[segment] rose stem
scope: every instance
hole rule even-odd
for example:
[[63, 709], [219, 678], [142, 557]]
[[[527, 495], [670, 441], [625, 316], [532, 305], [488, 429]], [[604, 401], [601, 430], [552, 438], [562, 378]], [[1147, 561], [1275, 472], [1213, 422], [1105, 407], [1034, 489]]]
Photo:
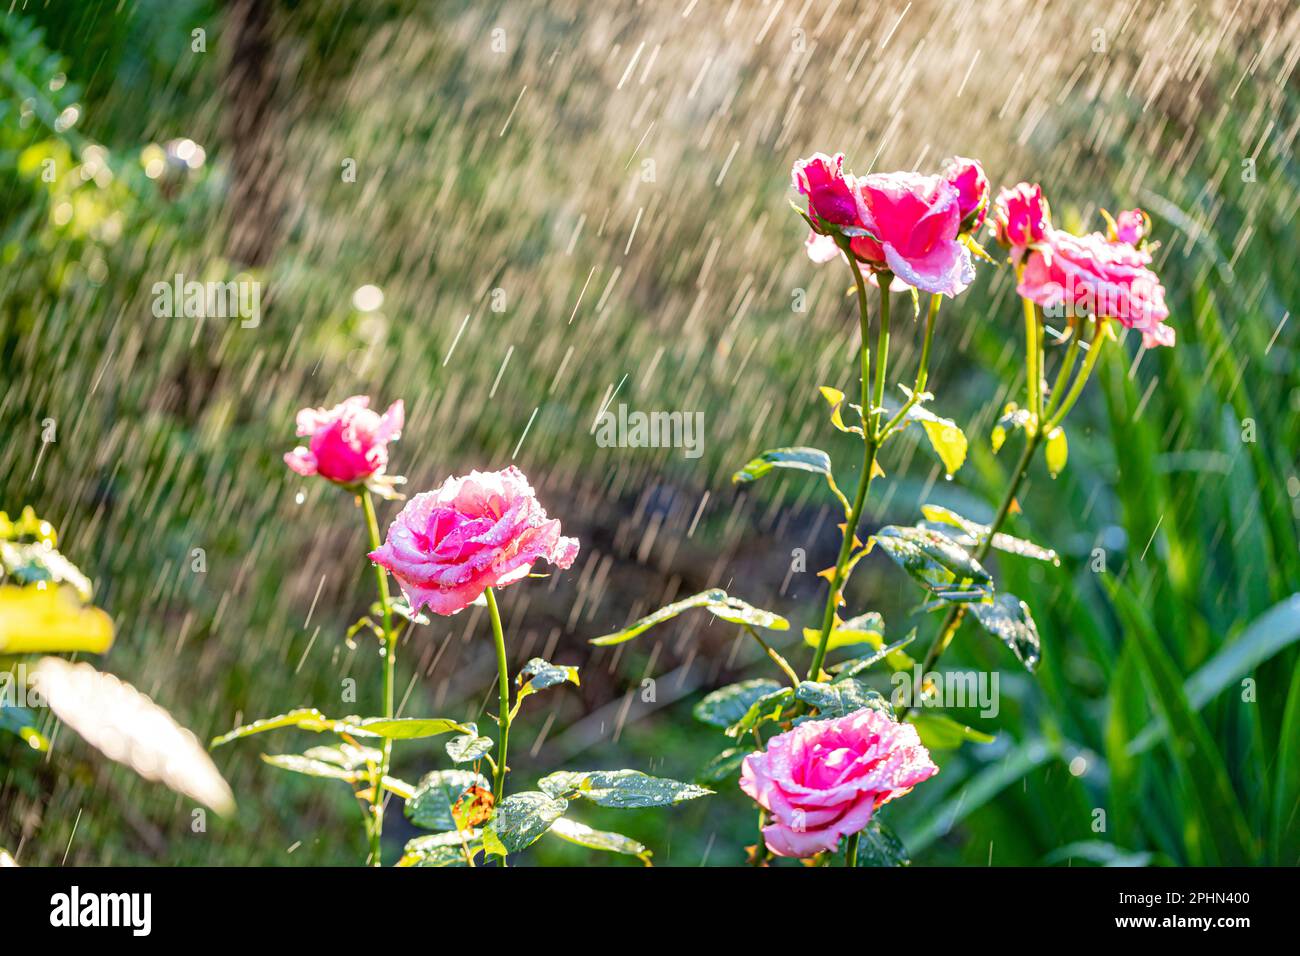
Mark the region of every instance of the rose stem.
[[[1092, 345], [1082, 367], [1071, 386], [1068, 394], [1053, 417], [1040, 428], [1035, 428], [1028, 434], [1026, 443], [987, 535], [979, 544], [973, 554], [976, 561], [983, 561], [992, 547], [993, 538], [1001, 529], [1038, 446], [1046, 434], [1060, 425], [1079, 397], [1099, 358], [1104, 344], [1109, 335], [1107, 330], [1098, 327], [1092, 338]], [[932, 669], [951, 641], [964, 616], [965, 604], [953, 604], [935, 640], [928, 650], [921, 667], [922, 677]], [[912, 707], [904, 706], [897, 715], [901, 721]]]
[[[394, 686], [396, 643], [396, 634], [392, 624], [392, 611], [386, 571], [380, 564], [374, 564], [383, 621], [384, 661], [383, 693], [384, 699], [384, 718], [392, 719], [394, 710]], [[372, 801], [373, 819], [370, 836], [370, 862], [372, 866], [382, 866], [382, 851], [381, 840], [384, 810], [383, 782], [388, 775], [391, 761], [392, 739], [385, 737], [382, 742], [380, 774], [374, 784]], [[372, 496], [368, 489], [363, 489], [362, 500], [372, 552], [381, 546], [378, 525]]]
[[846, 853], [846, 867], [857, 867], [857, 861], [860, 832], [856, 832], [850, 835]]
[[870, 378], [869, 321], [865, 285], [860, 268], [852, 253], [847, 240], [840, 240], [853, 275], [858, 298], [861, 339], [861, 390], [864, 407], [864, 460], [854, 501], [846, 521], [844, 534], [827, 599], [819, 641], [807, 677], [812, 681], [819, 680], [846, 573], [845, 569], [852, 550], [856, 529], [871, 485], [880, 438], [878, 407], [883, 403], [884, 378], [889, 340], [889, 287], [893, 275], [886, 271], [878, 274], [881, 304], [881, 318], [878, 338], [874, 404], [869, 399], [868, 385]]
[[499, 714], [498, 718], [499, 740], [497, 764], [494, 770], [494, 805], [499, 805], [503, 795], [505, 775], [507, 770], [507, 753], [510, 722], [510, 692], [508, 664], [500, 616], [493, 589], [490, 587], [484, 590], [491, 621], [498, 668]]

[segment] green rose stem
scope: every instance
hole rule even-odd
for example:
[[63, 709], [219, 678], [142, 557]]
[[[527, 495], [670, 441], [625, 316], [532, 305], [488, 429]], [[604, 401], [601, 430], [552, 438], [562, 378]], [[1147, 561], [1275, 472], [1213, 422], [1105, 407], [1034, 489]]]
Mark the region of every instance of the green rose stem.
[[879, 426], [889, 339], [889, 287], [893, 275], [887, 271], [877, 274], [881, 304], [881, 318], [877, 344], [878, 355], [873, 393], [868, 392], [870, 377], [869, 322], [865, 284], [860, 267], [853, 255], [847, 240], [841, 237], [836, 239], [847, 258], [854, 280], [858, 298], [861, 339], [860, 355], [861, 373], [861, 391], [863, 402], [864, 459], [855, 498], [845, 524], [843, 538], [827, 599], [819, 640], [808, 674], [808, 680], [819, 680], [846, 573], [846, 569], [856, 536], [855, 532], [871, 485], [881, 436]]
[[[394, 714], [394, 683], [397, 634], [392, 624], [392, 607], [388, 586], [386, 569], [378, 564], [374, 565], [383, 618], [384, 666], [383, 691], [385, 718], [391, 719]], [[384, 738], [382, 743], [380, 772], [372, 787], [372, 822], [370, 828], [370, 864], [377, 867], [382, 865], [382, 851], [381, 840], [384, 810], [384, 782], [390, 770], [392, 743], [391, 738]], [[369, 489], [363, 489], [361, 497], [372, 551], [379, 549], [381, 544], [377, 519], [372, 497]]]
[[[991, 549], [993, 538], [1001, 529], [1036, 451], [1043, 439], [1061, 424], [1080, 396], [1111, 334], [1109, 328], [1099, 323], [1083, 365], [1063, 399], [1057, 391], [1063, 383], [1064, 367], [1058, 379], [1048, 406], [1050, 417], [1040, 427], [1035, 420], [1028, 432], [1026, 443], [988, 532], [973, 553], [976, 562], [982, 562]], [[922, 676], [930, 672], [953, 638], [964, 617], [966, 608], [964, 604], [953, 604], [944, 620], [937, 637], [928, 650], [921, 667]], [[1031, 332], [1027, 323], [1027, 337], [1031, 343], [1037, 339], [1037, 317], [1032, 303], [1026, 300], [1026, 316], [1035, 315], [1034, 328]], [[1028, 386], [1031, 404], [1036, 390], [1041, 397], [1041, 382], [1031, 381]], [[901, 720], [912, 709], [910, 705], [899, 709], [898, 716]], [[1031, 360], [1030, 364], [1041, 376], [1042, 368]], [[1065, 361], [1072, 366], [1073, 360], [1068, 353]]]
[[499, 732], [498, 758], [494, 771], [494, 804], [499, 804], [503, 796], [505, 775], [507, 770], [507, 752], [510, 721], [510, 684], [508, 668], [508, 662], [499, 612], [493, 589], [489, 586], [484, 593], [489, 610], [492, 627], [498, 670], [499, 712], [498, 722]]

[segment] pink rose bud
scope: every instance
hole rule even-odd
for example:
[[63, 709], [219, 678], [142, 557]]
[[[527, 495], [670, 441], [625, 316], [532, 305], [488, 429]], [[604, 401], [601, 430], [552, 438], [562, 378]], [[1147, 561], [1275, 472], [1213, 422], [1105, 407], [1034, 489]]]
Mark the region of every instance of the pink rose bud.
[[1044, 235], [1051, 225], [1048, 204], [1042, 195], [1041, 186], [1022, 182], [1010, 190], [1004, 188], [1000, 191], [995, 204], [993, 220], [996, 237], [1000, 243], [1014, 250], [1043, 241]]
[[1125, 243], [1138, 247], [1150, 232], [1151, 226], [1149, 216], [1140, 208], [1122, 212], [1116, 217], [1111, 230], [1110, 240]]
[[769, 812], [770, 824], [762, 828], [767, 849], [779, 856], [805, 858], [819, 852], [835, 850], [841, 838], [865, 829], [877, 808], [939, 772], [912, 724], [899, 723], [883, 711], [867, 708], [837, 719], [807, 721], [769, 740], [766, 751], [747, 755], [742, 765], [740, 788]]
[[367, 556], [394, 575], [413, 610], [425, 607], [440, 615], [454, 615], [477, 599], [489, 587], [502, 587], [527, 576], [534, 562], [541, 558], [562, 569], [570, 568], [580, 548], [577, 539], [560, 536], [560, 521], [549, 519], [523, 474], [513, 466], [502, 471], [485, 473], [474, 471], [464, 478], [449, 477], [438, 490], [414, 495], [388, 528], [385, 543]]
[[343, 485], [353, 485], [382, 473], [388, 464], [387, 443], [399, 439], [404, 421], [404, 403], [399, 399], [381, 416], [369, 408], [369, 399], [364, 396], [353, 396], [333, 408], [304, 408], [297, 414], [297, 433], [299, 437], [310, 437], [307, 447], [300, 446], [283, 457], [290, 470], [305, 476], [317, 475]]
[[1035, 249], [1027, 260], [1016, 292], [1049, 310], [1114, 319], [1125, 327], [1140, 330], [1145, 346], [1172, 346], [1175, 342], [1175, 330], [1163, 322], [1170, 314], [1165, 302], [1165, 290], [1150, 267], [1150, 254], [1122, 242], [1111, 242], [1107, 237], [1095, 232], [1083, 237], [1049, 228], [1044, 240], [1045, 249]]
[[969, 251], [958, 239], [961, 223], [959, 195], [956, 189], [942, 178], [907, 172], [873, 174], [855, 181], [859, 215], [866, 234], [851, 239], [851, 248], [856, 257], [879, 271], [887, 269], [908, 285], [925, 292], [955, 295], [965, 289], [974, 278], [974, 267]]
[[797, 191], [808, 200], [808, 213], [811, 218], [836, 226], [859, 226], [857, 205], [853, 192], [853, 177], [843, 175], [844, 156], [841, 152], [829, 157], [819, 152], [809, 158], [797, 161], [792, 168], [792, 184]]
[[976, 160], [959, 157], [954, 157], [946, 164], [943, 175], [946, 181], [957, 191], [962, 232], [974, 232], [982, 225], [986, 217], [989, 192], [989, 182], [980, 163]]

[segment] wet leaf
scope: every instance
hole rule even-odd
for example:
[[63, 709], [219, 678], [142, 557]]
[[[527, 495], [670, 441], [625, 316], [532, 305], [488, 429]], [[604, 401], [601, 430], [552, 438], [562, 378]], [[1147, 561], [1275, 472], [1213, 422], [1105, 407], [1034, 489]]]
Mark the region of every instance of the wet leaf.
[[462, 723], [444, 718], [363, 718], [356, 724], [362, 730], [374, 735], [389, 739], [419, 739], [454, 732], [465, 732], [469, 729]]
[[414, 825], [437, 831], [457, 830], [457, 822], [453, 810], [470, 788], [490, 789], [491, 783], [482, 775], [472, 771], [454, 769], [429, 772], [419, 781], [411, 798], [405, 801], [404, 814]]
[[562, 817], [551, 824], [550, 833], [568, 842], [592, 849], [634, 856], [649, 865], [651, 853], [644, 845], [624, 835], [612, 832], [596, 830], [582, 823]]
[[968, 446], [967, 438], [959, 426], [951, 420], [938, 416], [920, 404], [916, 404], [909, 409], [906, 416], [907, 421], [915, 421], [921, 424], [932, 448], [940, 459], [949, 475], [955, 474], [965, 462]]
[[697, 703], [693, 711], [695, 718], [705, 723], [724, 728], [734, 724], [744, 716], [755, 701], [780, 689], [781, 685], [773, 680], [762, 678], [744, 681], [721, 688], [710, 693]]
[[464, 831], [451, 831], [420, 836], [406, 842], [403, 856], [395, 866], [402, 867], [467, 867], [466, 846], [472, 858], [483, 852], [482, 832], [472, 829]]
[[359, 746], [347, 743], [342, 743], [337, 746], [319, 746], [310, 748], [302, 755], [310, 759], [324, 761], [348, 769], [354, 769], [361, 766], [370, 765], [378, 766], [382, 758], [380, 749]]
[[714, 793], [713, 791], [696, 785], [665, 778], [651, 776], [636, 770], [624, 769], [611, 771], [560, 771], [544, 778], [538, 783], [542, 790], [557, 797], [562, 796], [579, 797], [605, 807], [631, 809], [672, 805]]
[[503, 799], [488, 829], [499, 841], [499, 848], [487, 842], [488, 852], [500, 855], [500, 848], [511, 853], [518, 852], [526, 848], [542, 836], [564, 813], [568, 807], [567, 802], [540, 791], [525, 791], [508, 796]]
[[1037, 665], [1040, 655], [1040, 644], [1037, 629], [1027, 604], [1013, 595], [1002, 592], [990, 603], [973, 603], [969, 605], [970, 611], [981, 627], [1004, 642], [1031, 673]]
[[984, 600], [992, 594], [992, 582], [990, 576], [968, 551], [947, 536], [933, 529], [890, 525], [879, 530], [873, 538], [897, 564], [940, 599], [953, 602], [967, 602]]
[[872, 653], [831, 666], [830, 671], [838, 677], [855, 677], [883, 660], [887, 660], [890, 668], [895, 671], [910, 669], [914, 662], [908, 655], [901, 653], [902, 649], [914, 641], [918, 633], [914, 628], [907, 636], [891, 645], [885, 646], [877, 645], [877, 649]]
[[808, 447], [786, 447], [766, 451], [750, 461], [740, 470], [733, 474], [732, 479], [733, 483], [747, 483], [755, 481], [767, 474], [775, 468], [801, 470], [826, 475], [831, 475], [831, 459], [827, 453], [819, 449]]
[[592, 639], [589, 643], [599, 646], [615, 645], [635, 638], [649, 629], [690, 609], [703, 607], [718, 616], [734, 623], [744, 623], [769, 629], [786, 630], [790, 626], [786, 619], [775, 614], [755, 607], [737, 598], [730, 596], [722, 589], [714, 588], [675, 602], [641, 618], [619, 631]]
[[846, 716], [868, 707], [893, 714], [885, 697], [854, 678], [841, 678], [832, 683], [805, 681], [800, 684], [795, 697], [818, 710], [817, 719], [832, 719]]
[[460, 763], [472, 762], [480, 759], [491, 751], [493, 744], [492, 738], [478, 735], [476, 724], [467, 724], [470, 729], [469, 733], [457, 736], [446, 743], [445, 748], [448, 755], [453, 762]]
[[858, 850], [856, 860], [858, 867], [908, 867], [911, 861], [904, 845], [894, 832], [877, 817], [873, 818], [866, 828], [859, 833]]
[[[846, 425], [842, 418], [842, 409], [847, 404], [845, 394], [838, 389], [822, 385], [819, 389], [822, 396], [831, 407], [831, 420], [834, 427], [843, 432], [864, 435], [864, 431], [861, 425]], [[848, 405], [858, 412], [859, 422], [862, 418], [860, 406]]]
[[266, 764], [291, 772], [315, 777], [335, 779], [353, 783], [358, 782], [363, 775], [354, 770], [344, 768], [337, 765], [303, 755], [290, 754], [278, 755], [263, 754], [261, 758]]
[[[939, 523], [962, 529], [963, 535], [949, 535], [963, 548], [973, 551], [988, 537], [990, 528], [966, 518], [942, 506], [926, 504], [921, 509], [927, 521]], [[999, 532], [993, 535], [991, 547], [1005, 552], [1048, 562], [1057, 567], [1061, 563], [1055, 550], [1042, 547], [1029, 541]]]
[[725, 749], [710, 760], [701, 770], [697, 776], [698, 781], [704, 783], [718, 783], [738, 774], [745, 757], [753, 752], [751, 748], [734, 747]]
[[580, 681], [577, 667], [555, 665], [538, 656], [528, 661], [516, 677], [516, 685], [528, 684], [532, 686], [534, 692], [567, 682], [579, 685]]
[[778, 719], [784, 708], [794, 700], [794, 689], [784, 686], [759, 698], [752, 703], [748, 711], [737, 721], [726, 729], [725, 733], [732, 738], [739, 738], [763, 723]]

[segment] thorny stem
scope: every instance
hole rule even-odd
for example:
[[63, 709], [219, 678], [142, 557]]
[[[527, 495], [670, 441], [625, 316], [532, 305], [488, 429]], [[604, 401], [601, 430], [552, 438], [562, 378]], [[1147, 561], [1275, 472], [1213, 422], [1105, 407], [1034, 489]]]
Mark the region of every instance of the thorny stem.
[[942, 294], [935, 293], [932, 297], [927, 316], [920, 362], [912, 394], [896, 414], [889, 421], [881, 431], [881, 442], [890, 437], [906, 418], [909, 410], [921, 401], [928, 378], [928, 366], [935, 322], [943, 298]]
[[864, 407], [864, 459], [854, 500], [845, 524], [843, 537], [828, 595], [819, 639], [808, 674], [808, 679], [814, 681], [819, 679], [846, 574], [846, 569], [856, 538], [856, 530], [872, 481], [880, 439], [878, 430], [880, 406], [883, 400], [884, 376], [889, 338], [889, 288], [893, 274], [884, 272], [878, 274], [881, 303], [881, 325], [878, 337], [878, 356], [876, 368], [875, 399], [868, 402], [870, 374], [869, 323], [865, 285], [861, 270], [848, 245], [847, 239], [840, 242], [853, 274], [858, 298], [861, 341], [861, 391]]
[[498, 719], [499, 739], [497, 764], [494, 771], [494, 805], [499, 805], [503, 795], [505, 776], [507, 768], [506, 760], [510, 722], [510, 688], [508, 662], [499, 612], [493, 589], [489, 587], [485, 591], [491, 622], [498, 669], [499, 713]]
[[[374, 564], [383, 618], [384, 666], [383, 688], [384, 716], [390, 719], [394, 716], [394, 683], [397, 634], [392, 624], [392, 610], [386, 571], [382, 566]], [[388, 775], [391, 761], [392, 739], [384, 738], [381, 747], [381, 761], [379, 775], [372, 788], [372, 819], [370, 827], [370, 866], [382, 866], [382, 848], [381, 841], [385, 800], [383, 782]], [[363, 489], [361, 497], [372, 552], [381, 546], [377, 519], [372, 497], [369, 489]]]

